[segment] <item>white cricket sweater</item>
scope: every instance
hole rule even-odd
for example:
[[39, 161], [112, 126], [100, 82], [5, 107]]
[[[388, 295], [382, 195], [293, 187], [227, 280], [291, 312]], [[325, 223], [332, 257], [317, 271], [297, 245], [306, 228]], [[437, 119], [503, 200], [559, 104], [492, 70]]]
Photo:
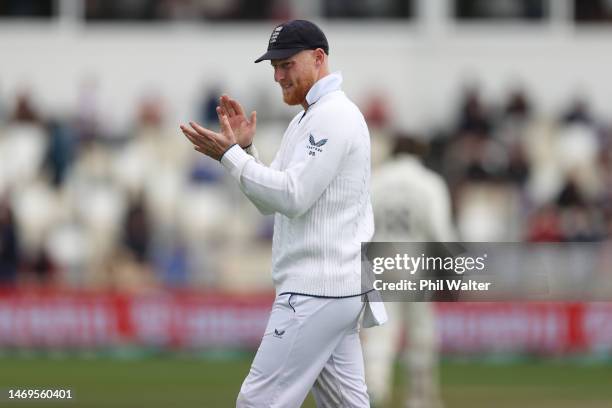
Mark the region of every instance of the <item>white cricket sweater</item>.
[[306, 96], [309, 107], [306, 112], [302, 111], [293, 118], [284, 134], [280, 148], [271, 164], [268, 168], [235, 144], [222, 156], [221, 163], [238, 181], [243, 192], [263, 214], [275, 213], [272, 259], [272, 276], [277, 294], [288, 292], [335, 297], [361, 294], [360, 259], [360, 244], [371, 239], [374, 227], [369, 193], [370, 171], [370, 142], [368, 129], [362, 114], [340, 89], [342, 78], [340, 73], [333, 73], [316, 82]]
[[384, 164], [374, 172], [371, 183], [371, 191], [376, 230], [373, 240], [383, 242], [448, 242], [455, 240], [455, 233], [452, 224], [450, 195], [447, 186], [442, 177], [424, 166], [415, 156], [404, 154], [391, 161]]

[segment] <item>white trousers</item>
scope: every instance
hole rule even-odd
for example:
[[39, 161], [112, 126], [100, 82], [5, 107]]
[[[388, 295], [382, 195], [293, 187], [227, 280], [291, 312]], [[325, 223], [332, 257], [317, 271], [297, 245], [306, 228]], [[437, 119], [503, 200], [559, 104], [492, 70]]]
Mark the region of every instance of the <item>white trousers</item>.
[[248, 375], [243, 383], [237, 399], [237, 408], [285, 408], [300, 407], [311, 389], [317, 406], [327, 408], [353, 407], [357, 408], [370, 407], [365, 383], [363, 359], [359, 334], [359, 321], [364, 305], [360, 296], [345, 298], [319, 298], [300, 295], [283, 294], [276, 298], [263, 338]]

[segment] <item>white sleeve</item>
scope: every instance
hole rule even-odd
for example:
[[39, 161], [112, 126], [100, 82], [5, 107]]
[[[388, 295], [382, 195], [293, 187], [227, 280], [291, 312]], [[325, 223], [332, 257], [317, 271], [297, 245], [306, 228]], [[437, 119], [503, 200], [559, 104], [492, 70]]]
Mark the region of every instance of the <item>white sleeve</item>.
[[261, 162], [259, 158], [259, 156], [258, 151], [253, 143], [252, 142], [249, 146], [243, 149], [246, 153], [253, 157], [257, 162]]
[[[269, 215], [274, 213], [274, 211], [270, 209], [263, 203], [252, 197], [248, 197], [253, 204], [258, 209], [261, 214], [265, 215]], [[243, 149], [246, 153], [253, 157], [257, 163], [263, 164], [259, 158], [259, 154], [253, 143], [248, 147]], [[278, 153], [269, 167], [273, 169], [277, 169], [279, 162]], [[243, 186], [243, 183], [238, 183], [241, 190], [246, 196], [246, 192]]]
[[319, 131], [313, 130], [295, 146], [292, 158], [286, 168], [282, 171], [278, 169], [278, 154], [271, 168], [257, 162], [242, 149], [236, 145], [230, 148], [222, 157], [221, 163], [239, 183], [243, 192], [263, 214], [278, 212], [290, 218], [302, 215], [307, 212], [336, 176], [350, 148], [349, 130], [340, 130], [335, 126], [331, 135], [329, 126]]

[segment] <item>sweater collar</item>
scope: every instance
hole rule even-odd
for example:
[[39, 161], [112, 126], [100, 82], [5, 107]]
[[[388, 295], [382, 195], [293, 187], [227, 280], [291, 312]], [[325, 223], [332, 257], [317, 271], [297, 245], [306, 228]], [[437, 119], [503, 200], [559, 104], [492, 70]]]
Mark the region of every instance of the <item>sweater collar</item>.
[[326, 76], [318, 80], [311, 88], [308, 92], [306, 96], [306, 101], [309, 106], [315, 103], [322, 97], [327, 94], [341, 89], [340, 86], [342, 82], [342, 76], [340, 71], [337, 71]]

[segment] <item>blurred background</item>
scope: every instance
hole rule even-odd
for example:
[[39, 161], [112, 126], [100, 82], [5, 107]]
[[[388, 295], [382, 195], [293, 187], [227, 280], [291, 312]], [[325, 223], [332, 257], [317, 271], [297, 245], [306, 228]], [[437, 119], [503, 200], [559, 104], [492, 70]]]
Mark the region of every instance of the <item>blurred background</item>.
[[[462, 241], [599, 242], [612, 254], [612, 0], [0, 0], [0, 365], [0, 389], [51, 386], [75, 389], [74, 406], [232, 406], [263, 330], [273, 296], [270, 275], [272, 218], [260, 216], [218, 164], [194, 152], [178, 130], [178, 125], [192, 119], [216, 129], [215, 107], [220, 93], [228, 93], [259, 114], [256, 144], [264, 162], [270, 163], [295, 107], [284, 106], [270, 65], [252, 63], [266, 48], [269, 34], [276, 24], [295, 17], [316, 21], [329, 37], [331, 69], [343, 71], [345, 92], [359, 105], [370, 126], [374, 170], [388, 158], [395, 136], [410, 136], [429, 144], [426, 165], [444, 176], [451, 191], [454, 221]], [[612, 407], [612, 304], [574, 302], [570, 303], [439, 304], [436, 312], [442, 344], [442, 392], [447, 407]], [[399, 375], [396, 401], [405, 392]]]

